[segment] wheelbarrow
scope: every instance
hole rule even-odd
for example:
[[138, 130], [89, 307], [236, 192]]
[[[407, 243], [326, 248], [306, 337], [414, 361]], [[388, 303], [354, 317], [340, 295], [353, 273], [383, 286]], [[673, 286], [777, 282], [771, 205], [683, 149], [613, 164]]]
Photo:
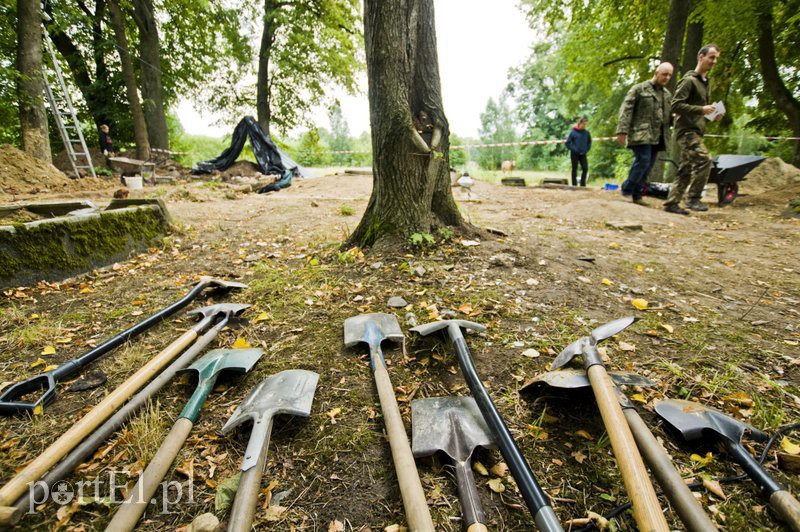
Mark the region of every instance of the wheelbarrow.
[[[738, 183], [746, 178], [746, 175], [763, 162], [767, 158], [762, 156], [723, 154], [712, 158], [712, 166], [708, 182], [717, 185], [718, 206], [724, 206], [733, 202], [738, 195], [739, 188]], [[646, 184], [645, 195], [666, 199], [670, 189], [670, 184], [654, 182]], [[662, 160], [678, 166], [677, 162], [671, 159], [663, 158]]]

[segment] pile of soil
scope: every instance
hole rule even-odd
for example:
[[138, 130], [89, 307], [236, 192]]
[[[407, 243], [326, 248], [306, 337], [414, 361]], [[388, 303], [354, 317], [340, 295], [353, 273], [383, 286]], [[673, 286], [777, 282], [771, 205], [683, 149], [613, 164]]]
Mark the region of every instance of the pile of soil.
[[[67, 175], [73, 175], [73, 170], [69, 156], [66, 151], [61, 151], [53, 157], [53, 165]], [[107, 159], [100, 149], [95, 147], [88, 147], [92, 162], [95, 167], [107, 166]]]
[[764, 161], [747, 175], [744, 181], [740, 183], [740, 189], [743, 194], [756, 195], [769, 191], [783, 188], [794, 183], [800, 183], [800, 169], [792, 165], [785, 162], [779, 158], [769, 158]]
[[256, 174], [262, 174], [260, 167], [255, 163], [248, 161], [237, 161], [228, 168], [221, 172], [220, 177], [222, 180], [227, 181], [232, 177], [237, 176], [256, 176]]

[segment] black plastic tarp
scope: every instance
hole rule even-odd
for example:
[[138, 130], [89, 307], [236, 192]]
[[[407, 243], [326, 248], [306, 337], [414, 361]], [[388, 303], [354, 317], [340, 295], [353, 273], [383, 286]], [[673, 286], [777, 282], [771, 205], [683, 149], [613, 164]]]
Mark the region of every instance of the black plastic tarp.
[[251, 147], [261, 171], [266, 174], [278, 174], [282, 176], [277, 182], [262, 188], [258, 192], [266, 192], [272, 190], [276, 190], [290, 186], [292, 177], [298, 176], [305, 177], [311, 177], [306, 171], [277, 147], [270, 137], [261, 127], [252, 116], [246, 116], [239, 123], [234, 130], [230, 146], [217, 157], [210, 160], [199, 162], [192, 168], [192, 174], [207, 174], [217, 170], [221, 171], [227, 169], [236, 161], [244, 146], [245, 141], [249, 139]]

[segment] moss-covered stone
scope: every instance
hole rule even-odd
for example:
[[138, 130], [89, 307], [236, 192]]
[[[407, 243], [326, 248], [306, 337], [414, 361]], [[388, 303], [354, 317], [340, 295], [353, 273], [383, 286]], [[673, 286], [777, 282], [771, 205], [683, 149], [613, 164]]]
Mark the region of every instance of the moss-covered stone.
[[45, 220], [24, 224], [19, 223], [0, 228], [0, 285], [7, 286], [31, 283], [40, 280], [56, 280], [100, 266], [124, 259], [132, 252], [142, 250], [168, 231], [168, 223], [161, 208], [157, 206], [144, 206], [69, 217]]

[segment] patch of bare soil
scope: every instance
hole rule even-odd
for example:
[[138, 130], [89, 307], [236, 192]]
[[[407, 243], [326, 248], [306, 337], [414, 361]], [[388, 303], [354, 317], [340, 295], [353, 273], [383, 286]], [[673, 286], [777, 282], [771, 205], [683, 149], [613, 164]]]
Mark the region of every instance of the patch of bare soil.
[[[167, 204], [180, 229], [161, 246], [119, 265], [64, 282], [5, 291], [0, 309], [0, 383], [35, 374], [46, 365], [64, 362], [181, 297], [202, 274], [247, 282], [249, 289], [223, 297], [208, 295], [192, 307], [223, 300], [251, 304], [243, 320], [223, 330], [214, 347], [250, 344], [266, 352], [249, 375], [226, 381], [210, 396], [168, 480], [192, 483], [192, 500], [151, 509], [140, 523], [142, 531], [187, 526], [195, 516], [212, 511], [224, 522], [230, 510], [215, 505], [221, 486], [237, 473], [247, 441], [247, 429], [225, 438], [217, 433], [236, 406], [259, 381], [284, 369], [309, 369], [321, 375], [310, 417], [276, 420], [255, 523], [257, 528], [309, 530], [377, 530], [406, 523], [366, 349], [342, 346], [342, 324], [347, 317], [366, 312], [395, 312], [406, 334], [406, 345], [383, 344], [390, 376], [410, 435], [410, 401], [420, 397], [469, 394], [451, 347], [434, 338], [420, 339], [407, 330], [414, 324], [452, 317], [480, 322], [488, 331], [467, 337], [478, 372], [562, 522], [592, 513], [605, 514], [627, 500], [604, 426], [590, 395], [547, 392], [538, 397], [520, 389], [524, 382], [548, 369], [559, 351], [600, 324], [632, 314], [638, 323], [602, 344], [608, 369], [634, 371], [655, 381], [654, 387], [627, 390], [649, 427], [663, 441], [684, 479], [714, 480], [738, 474], [738, 468], [714, 444], [686, 445], [665, 430], [653, 413], [653, 402], [665, 397], [690, 399], [712, 406], [768, 432], [797, 420], [800, 407], [800, 221], [780, 218], [781, 204], [751, 204], [758, 196], [741, 198], [729, 206], [686, 217], [666, 214], [655, 199], [649, 207], [636, 205], [614, 192], [507, 187], [479, 182], [472, 188], [481, 201], [460, 203], [463, 215], [475, 225], [504, 231], [465, 241], [457, 234], [435, 233], [436, 246], [383, 252], [340, 251], [338, 245], [357, 224], [371, 192], [371, 176], [344, 175], [294, 181], [291, 188], [264, 195], [237, 193], [226, 185], [206, 183], [144, 189], [145, 195], [182, 190], [204, 195], [202, 204], [175, 195]], [[0, 419], [0, 475], [5, 482], [89, 408], [191, 325], [192, 319], [183, 312], [93, 364], [110, 378], [98, 389], [72, 394], [61, 385], [58, 398], [40, 417]], [[188, 383], [171, 383], [157, 396], [158, 404], [108, 441], [69, 481], [74, 485], [119, 470], [123, 484], [147, 463], [192, 390]], [[479, 450], [476, 480], [490, 530], [532, 530], [535, 524], [497, 450]], [[779, 529], [780, 525], [751, 481], [721, 484], [724, 493], [699, 487], [698, 498], [722, 529]], [[442, 456], [417, 462], [437, 530], [462, 530], [453, 471]], [[101, 529], [116, 509], [99, 495], [65, 508], [52, 501], [37, 507], [18, 529], [60, 525]], [[800, 488], [797, 476], [778, 468], [775, 446], [764, 466], [795, 494]], [[631, 514], [623, 511], [615, 520], [619, 530], [636, 529]], [[606, 221], [642, 225], [639, 231], [614, 230]], [[683, 527], [662, 497], [671, 529]], [[403, 296], [405, 308], [387, 307], [391, 296]], [[639, 311], [632, 301], [645, 299], [648, 308]], [[753, 451], [761, 452], [764, 444], [747, 440]], [[709, 453], [706, 464], [689, 457]]]

